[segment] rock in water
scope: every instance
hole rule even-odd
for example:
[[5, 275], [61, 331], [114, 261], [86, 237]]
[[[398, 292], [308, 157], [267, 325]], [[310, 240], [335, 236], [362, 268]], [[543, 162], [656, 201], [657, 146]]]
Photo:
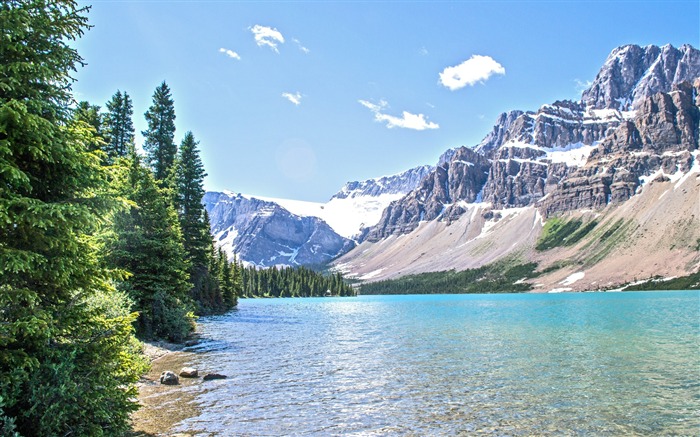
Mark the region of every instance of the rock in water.
[[179, 374], [180, 377], [189, 378], [197, 378], [198, 376], [198, 370], [194, 368], [190, 367], [186, 367], [182, 368]]
[[165, 371], [161, 373], [160, 380], [161, 384], [170, 385], [178, 385], [179, 383], [179, 379], [178, 377], [174, 372], [170, 371]]
[[211, 373], [206, 375], [203, 378], [204, 381], [208, 381], [218, 379], [225, 379], [228, 377], [225, 375], [213, 373]]

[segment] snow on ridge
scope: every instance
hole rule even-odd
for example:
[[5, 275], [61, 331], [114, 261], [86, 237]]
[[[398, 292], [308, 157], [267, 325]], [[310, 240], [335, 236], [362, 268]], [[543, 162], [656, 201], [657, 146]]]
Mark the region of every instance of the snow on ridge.
[[[576, 143], [572, 143], [565, 146], [559, 146], [550, 148], [546, 148], [532, 144], [515, 141], [511, 141], [503, 145], [504, 147], [521, 148], [527, 148], [543, 152], [547, 155], [536, 158], [535, 161], [539, 162], [543, 160], [548, 160], [554, 163], [565, 163], [570, 167], [581, 167], [585, 165], [591, 152], [597, 148], [597, 143], [590, 145], [586, 145], [580, 142]], [[521, 159], [520, 161], [525, 161], [532, 162], [532, 160], [525, 160]]]
[[581, 146], [564, 150], [555, 150], [548, 152], [546, 158], [552, 161], [552, 163], [558, 163], [562, 162], [571, 167], [583, 167], [586, 163], [592, 151], [598, 147], [594, 145], [581, 145]]
[[[362, 228], [372, 226], [379, 222], [383, 211], [391, 202], [399, 199], [405, 195], [401, 193], [389, 194], [382, 194], [378, 196], [367, 195], [343, 198], [333, 198], [326, 203], [259, 196], [228, 192], [229, 196], [236, 197], [240, 196], [246, 199], [274, 203], [294, 215], [301, 217], [315, 217], [324, 221], [339, 235], [346, 238], [351, 238], [357, 235]], [[258, 213], [262, 216], [272, 214], [272, 209], [264, 208]]]

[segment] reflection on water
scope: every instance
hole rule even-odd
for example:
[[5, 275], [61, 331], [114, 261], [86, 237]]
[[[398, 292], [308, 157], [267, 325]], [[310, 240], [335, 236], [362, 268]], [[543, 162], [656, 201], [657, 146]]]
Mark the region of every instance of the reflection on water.
[[698, 435], [700, 428], [700, 294], [696, 292], [528, 295], [406, 296], [313, 299], [241, 300], [237, 311], [224, 316], [200, 319], [201, 332], [207, 339], [189, 359], [194, 366], [229, 375], [228, 379], [191, 392], [194, 416], [179, 422], [172, 431], [206, 435], [476, 435]]

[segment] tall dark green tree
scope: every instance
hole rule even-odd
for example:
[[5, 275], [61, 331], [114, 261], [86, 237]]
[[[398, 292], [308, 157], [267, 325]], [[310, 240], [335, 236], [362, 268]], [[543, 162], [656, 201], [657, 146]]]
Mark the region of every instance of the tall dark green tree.
[[111, 161], [120, 157], [126, 157], [134, 147], [135, 132], [133, 122], [133, 108], [131, 99], [127, 92], [122, 92], [118, 90], [106, 104], [107, 112], [105, 119], [105, 151]]
[[96, 236], [106, 224], [105, 220], [114, 204], [108, 194], [108, 182], [98, 154], [90, 150], [94, 131], [83, 121], [74, 120], [71, 107], [70, 75], [83, 61], [70, 42], [81, 36], [87, 27], [86, 9], [69, 0], [3, 0], [0, 4], [0, 435], [121, 435], [128, 426], [128, 413], [136, 408], [134, 384], [144, 367], [136, 355], [129, 300], [110, 287], [110, 273], [101, 261], [101, 242]]
[[122, 196], [132, 203], [127, 211], [119, 212], [114, 219], [114, 238], [109, 251], [109, 259], [112, 265], [129, 273], [129, 277], [119, 284], [119, 289], [127, 293], [135, 302], [135, 309], [140, 312], [136, 325], [138, 334], [147, 338], [162, 338], [174, 341], [182, 341], [194, 327], [193, 307], [189, 294], [190, 285], [188, 272], [189, 266], [176, 213], [166, 192], [158, 187], [150, 170], [141, 165], [138, 155], [132, 154], [126, 167], [121, 167], [123, 171], [119, 185]]
[[199, 153], [198, 144], [192, 133], [188, 131], [185, 135], [179, 149], [178, 158], [176, 162], [174, 202], [183, 236], [185, 250], [190, 267], [190, 277], [192, 285], [191, 294], [197, 303], [201, 313], [216, 312], [224, 310], [221, 296], [221, 286], [217, 267], [215, 271], [212, 270], [211, 258], [213, 251], [213, 244], [208, 216], [202, 202], [204, 194], [203, 182], [206, 175]]
[[198, 270], [208, 265], [208, 257], [211, 252], [212, 242], [209, 223], [202, 200], [205, 193], [203, 186], [204, 179], [206, 175], [199, 153], [198, 144], [192, 133], [188, 131], [185, 135], [180, 147], [179, 156], [177, 162], [175, 204], [183, 236], [185, 249], [189, 260], [194, 270]]
[[152, 103], [145, 115], [148, 127], [143, 133], [144, 139], [144, 149], [147, 155], [147, 161], [153, 171], [155, 178], [159, 183], [161, 187], [164, 186], [173, 169], [177, 153], [177, 146], [174, 141], [175, 127], [175, 115], [174, 104], [169, 87], [164, 80], [155, 90], [152, 99]]

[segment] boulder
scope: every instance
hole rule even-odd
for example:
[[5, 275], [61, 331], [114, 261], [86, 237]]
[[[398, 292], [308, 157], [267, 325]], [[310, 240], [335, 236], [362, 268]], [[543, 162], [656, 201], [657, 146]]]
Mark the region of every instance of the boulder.
[[164, 371], [163, 373], [162, 371], [160, 378], [160, 382], [161, 384], [170, 385], [178, 385], [179, 383], [179, 378], [174, 372], [170, 371]]
[[198, 370], [194, 368], [190, 367], [186, 367], [182, 368], [179, 374], [180, 377], [187, 378], [197, 378], [198, 376]]

